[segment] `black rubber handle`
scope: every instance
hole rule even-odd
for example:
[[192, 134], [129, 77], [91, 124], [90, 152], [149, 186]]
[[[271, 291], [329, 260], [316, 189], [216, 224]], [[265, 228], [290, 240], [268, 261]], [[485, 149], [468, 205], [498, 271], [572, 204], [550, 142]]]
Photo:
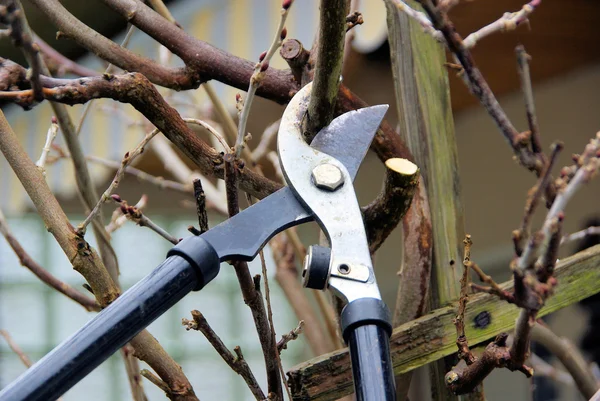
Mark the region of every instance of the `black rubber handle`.
[[391, 334], [391, 326], [389, 312], [384, 302], [373, 298], [362, 298], [349, 303], [342, 312], [341, 319], [343, 335], [349, 347], [351, 359], [356, 401], [395, 401], [396, 397], [393, 367], [391, 360], [389, 339]]
[[217, 275], [219, 268], [219, 259], [212, 246], [199, 237], [190, 237], [182, 242], [169, 253], [169, 257], [147, 276], [127, 291], [73, 335], [58, 346], [0, 392], [0, 401], [45, 401], [57, 399], [181, 299], [190, 292], [201, 288]]

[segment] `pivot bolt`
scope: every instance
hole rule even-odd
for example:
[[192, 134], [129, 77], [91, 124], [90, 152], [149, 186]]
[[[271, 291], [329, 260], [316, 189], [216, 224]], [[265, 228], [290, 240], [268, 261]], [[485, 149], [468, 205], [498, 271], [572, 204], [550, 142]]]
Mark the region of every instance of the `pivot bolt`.
[[338, 189], [344, 182], [344, 177], [340, 169], [336, 166], [332, 164], [328, 163], [324, 163], [315, 167], [312, 172], [312, 178], [315, 185], [318, 188], [330, 191], [334, 191]]

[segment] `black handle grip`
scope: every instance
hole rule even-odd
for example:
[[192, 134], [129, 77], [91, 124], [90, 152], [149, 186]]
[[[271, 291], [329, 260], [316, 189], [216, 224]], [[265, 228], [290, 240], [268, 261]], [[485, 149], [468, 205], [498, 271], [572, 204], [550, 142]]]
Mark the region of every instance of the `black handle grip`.
[[357, 401], [395, 401], [396, 397], [393, 367], [391, 360], [389, 339], [391, 334], [391, 326], [389, 312], [384, 302], [378, 299], [370, 298], [362, 298], [349, 303], [342, 312], [341, 321], [344, 338], [349, 347], [351, 359], [355, 393]]
[[396, 397], [393, 370], [390, 355], [389, 335], [383, 327], [373, 324], [356, 327], [349, 332], [348, 343], [350, 351], [355, 391], [357, 401], [395, 401]]
[[199, 289], [215, 277], [219, 269], [219, 258], [210, 244], [199, 237], [189, 237], [168, 253], [170, 256], [147, 276], [127, 291], [73, 335], [58, 346], [0, 392], [0, 401], [42, 401], [54, 400], [63, 394], [191, 291]]

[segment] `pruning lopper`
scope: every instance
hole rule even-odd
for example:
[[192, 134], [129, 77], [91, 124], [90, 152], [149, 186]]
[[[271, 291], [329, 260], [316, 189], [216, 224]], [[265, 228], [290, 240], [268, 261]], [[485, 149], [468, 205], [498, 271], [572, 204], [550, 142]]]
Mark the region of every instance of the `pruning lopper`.
[[375, 278], [362, 217], [352, 183], [388, 106], [381, 105], [344, 113], [317, 134], [310, 146], [304, 141], [302, 125], [307, 109], [312, 85], [308, 84], [295, 95], [284, 112], [278, 136], [278, 149], [282, 170], [288, 185], [200, 236], [188, 237], [168, 252], [167, 259], [147, 276], [123, 294], [76, 333], [66, 340], [0, 392], [0, 401], [41, 400], [56, 399], [84, 377], [187, 294], [201, 289], [218, 275], [220, 262], [230, 260], [252, 260], [273, 235], [293, 226], [315, 220], [329, 239], [330, 247], [311, 246], [304, 262], [304, 285], [317, 290], [331, 289], [347, 303], [341, 314], [341, 325], [343, 336], [350, 349], [355, 392], [358, 401], [395, 401], [395, 391], [389, 344], [391, 329], [389, 312], [381, 297]]

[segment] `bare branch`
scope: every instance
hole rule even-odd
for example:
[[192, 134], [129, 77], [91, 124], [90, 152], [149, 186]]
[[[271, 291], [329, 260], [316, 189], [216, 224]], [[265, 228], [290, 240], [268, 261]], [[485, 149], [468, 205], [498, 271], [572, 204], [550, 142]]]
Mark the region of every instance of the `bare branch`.
[[283, 0], [279, 23], [272, 42], [268, 50], [260, 55], [258, 63], [256, 63], [250, 82], [238, 124], [237, 138], [235, 144], [235, 156], [239, 158], [245, 145], [246, 129], [249, 113], [256, 91], [261, 85], [265, 77], [265, 72], [269, 67], [269, 63], [272, 57], [281, 45], [287, 34], [287, 30], [285, 24], [292, 2], [288, 0]]
[[281, 354], [282, 350], [287, 349], [287, 345], [289, 342], [294, 340], [298, 338], [299, 336], [303, 331], [304, 321], [301, 320], [296, 328], [292, 329], [289, 333], [282, 335], [282, 336], [281, 340], [277, 342], [277, 346], [279, 353], [280, 351]]
[[319, 130], [330, 123], [334, 115], [335, 105], [339, 90], [344, 50], [344, 38], [346, 30], [346, 17], [349, 12], [350, 0], [321, 0], [320, 11], [320, 21], [317, 48], [310, 51], [317, 54], [316, 64], [311, 95], [307, 112], [306, 126], [307, 132], [304, 132], [309, 143]]
[[117, 187], [124, 176], [126, 167], [136, 159], [140, 155], [144, 152], [145, 147], [154, 136], [160, 132], [158, 129], [155, 129], [150, 133], [131, 151], [126, 153], [121, 162], [121, 166], [117, 171], [114, 178], [109, 186], [101, 196], [97, 204], [82, 223], [78, 226], [77, 231], [79, 235], [84, 235], [86, 227], [94, 218], [99, 211], [102, 204], [108, 200]]
[[158, 234], [165, 239], [175, 245], [179, 244], [179, 239], [173, 236], [142, 213], [140, 209], [134, 206], [131, 206], [117, 194], [113, 194], [109, 197], [114, 201], [120, 205], [120, 209], [124, 216], [128, 219], [143, 227], [147, 227]]
[[6, 330], [0, 330], [0, 334], [5, 340], [11, 349], [19, 358], [23, 364], [28, 368], [33, 364], [31, 360], [23, 351], [14, 341], [10, 335]]
[[217, 352], [221, 356], [228, 366], [243, 378], [252, 393], [258, 401], [264, 401], [266, 398], [255, 377], [249, 366], [245, 360], [239, 346], [235, 347], [237, 357], [233, 355], [208, 323], [205, 317], [197, 310], [190, 311], [194, 320], [182, 319], [182, 323], [188, 331], [191, 329], [201, 331], [206, 338]]
[[50, 127], [48, 130], [45, 144], [42, 150], [41, 156], [36, 163], [36, 165], [41, 171], [44, 176], [46, 175], [45, 166], [48, 155], [51, 149], [52, 142], [53, 142], [57, 134], [58, 130], [58, 126], [57, 121], [55, 117], [53, 117], [51, 123]]

